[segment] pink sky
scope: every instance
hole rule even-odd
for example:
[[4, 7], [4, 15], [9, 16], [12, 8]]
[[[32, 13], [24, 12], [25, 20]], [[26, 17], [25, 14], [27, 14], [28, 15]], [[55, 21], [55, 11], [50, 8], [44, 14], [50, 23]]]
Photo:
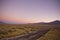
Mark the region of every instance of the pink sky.
[[57, 0], [2, 0], [1, 3], [1, 15], [0, 16], [1, 16], [0, 20], [6, 22], [24, 22], [29, 23], [42, 22], [47, 22], [55, 20], [60, 20], [60, 10], [59, 12], [60, 8], [59, 10], [59, 4], [60, 2]]

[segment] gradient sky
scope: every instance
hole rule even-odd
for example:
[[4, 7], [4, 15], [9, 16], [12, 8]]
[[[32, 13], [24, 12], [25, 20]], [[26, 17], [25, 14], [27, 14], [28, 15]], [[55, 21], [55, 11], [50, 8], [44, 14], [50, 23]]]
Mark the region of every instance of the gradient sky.
[[0, 21], [9, 22], [18, 23], [22, 23], [27, 22], [28, 23], [41, 22], [47, 22], [55, 20], [60, 20], [60, 10], [59, 5], [60, 7], [60, 1], [58, 0], [0, 0], [1, 4], [1, 13], [0, 17], [1, 15]]

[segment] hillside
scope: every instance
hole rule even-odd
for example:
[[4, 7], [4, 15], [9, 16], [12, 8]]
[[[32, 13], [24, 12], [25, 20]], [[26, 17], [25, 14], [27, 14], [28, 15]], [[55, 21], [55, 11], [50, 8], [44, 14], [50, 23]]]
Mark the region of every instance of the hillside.
[[49, 23], [52, 24], [60, 25], [60, 20], [56, 20], [51, 22]]
[[0, 24], [5, 24], [5, 23], [0, 21]]

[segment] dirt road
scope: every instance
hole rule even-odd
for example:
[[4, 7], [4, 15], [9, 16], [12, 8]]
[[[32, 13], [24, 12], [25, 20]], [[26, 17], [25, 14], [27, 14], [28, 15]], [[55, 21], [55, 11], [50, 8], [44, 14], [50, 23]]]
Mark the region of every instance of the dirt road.
[[47, 33], [49, 30], [50, 29], [46, 30], [40, 30], [30, 33], [27, 34], [22, 36], [18, 36], [10, 38], [4, 39], [2, 40], [36, 40]]

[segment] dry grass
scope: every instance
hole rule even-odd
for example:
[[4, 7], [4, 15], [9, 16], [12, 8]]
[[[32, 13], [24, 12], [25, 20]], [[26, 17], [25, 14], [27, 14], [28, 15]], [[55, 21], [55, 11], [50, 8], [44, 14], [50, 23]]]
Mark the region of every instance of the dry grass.
[[32, 31], [39, 30], [40, 28], [33, 26], [35, 27], [32, 27], [33, 25], [19, 24], [16, 25], [15, 23], [14, 25], [10, 24], [0, 24], [0, 38], [4, 38], [11, 37], [19, 35], [22, 35], [28, 33]]
[[[32, 32], [38, 30], [42, 30], [52, 28], [56, 27], [54, 28], [59, 27], [60, 27], [60, 25], [56, 26], [58, 25], [46, 25], [34, 24], [0, 24], [0, 39], [5, 38], [12, 37], [20, 35], [24, 35], [24, 34]], [[50, 31], [44, 36], [38, 39], [39, 40], [56, 40], [57, 39], [58, 40], [60, 36], [60, 31], [59, 33], [60, 29], [59, 31], [57, 30], [52, 30]]]
[[43, 36], [38, 39], [39, 40], [60, 40], [60, 29], [52, 29], [47, 33], [45, 33], [47, 34]]

